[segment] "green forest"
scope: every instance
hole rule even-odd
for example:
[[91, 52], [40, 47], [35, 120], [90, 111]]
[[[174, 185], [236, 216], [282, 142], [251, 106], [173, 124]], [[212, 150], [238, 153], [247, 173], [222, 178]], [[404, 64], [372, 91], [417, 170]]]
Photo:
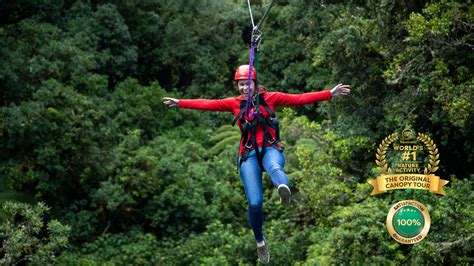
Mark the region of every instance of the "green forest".
[[[247, 0], [90, 0], [1, 0], [0, 8], [0, 265], [258, 265], [253, 235], [246, 216], [247, 202], [235, 161], [240, 135], [238, 128], [231, 126], [233, 114], [169, 108], [162, 103], [162, 97], [215, 99], [238, 96], [233, 80], [235, 67], [249, 62], [249, 38], [251, 23]], [[264, 175], [264, 229], [271, 255], [270, 265], [473, 265], [474, 243], [474, 5], [469, 1], [276, 0], [262, 27], [264, 37], [260, 47], [258, 81], [272, 91], [295, 93], [328, 90], [340, 83], [352, 85], [351, 95], [311, 105], [277, 109], [286, 160], [285, 170], [289, 177], [293, 196], [291, 208], [283, 208], [269, 177]], [[376, 148], [388, 135], [406, 128], [427, 134], [439, 148], [440, 164], [436, 174], [449, 182], [443, 196], [424, 190], [395, 190], [371, 197], [372, 186], [366, 181], [378, 177]], [[426, 238], [414, 245], [401, 244], [392, 239], [384, 224], [390, 206], [404, 199], [413, 199], [425, 204], [431, 216], [431, 228]], [[270, 0], [251, 1], [255, 21], [261, 18]]]

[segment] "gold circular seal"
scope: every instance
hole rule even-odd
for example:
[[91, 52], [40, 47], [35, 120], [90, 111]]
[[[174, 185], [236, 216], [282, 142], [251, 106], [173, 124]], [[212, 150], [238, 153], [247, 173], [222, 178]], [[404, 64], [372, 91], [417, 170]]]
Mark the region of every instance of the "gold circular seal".
[[425, 238], [430, 228], [431, 219], [427, 209], [424, 205], [417, 201], [413, 200], [404, 200], [399, 202], [398, 202], [391, 207], [387, 216], [386, 223], [387, 229], [391, 237], [398, 242], [402, 244], [415, 244]]

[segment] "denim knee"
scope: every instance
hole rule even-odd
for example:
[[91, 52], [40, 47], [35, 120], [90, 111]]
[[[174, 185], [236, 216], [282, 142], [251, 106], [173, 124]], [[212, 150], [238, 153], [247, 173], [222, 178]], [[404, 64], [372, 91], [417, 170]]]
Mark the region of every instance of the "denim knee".
[[265, 170], [267, 170], [267, 172], [271, 173], [269, 172], [273, 172], [277, 171], [282, 170], [282, 169], [281, 165], [275, 162], [272, 162], [269, 167], [270, 168]]
[[261, 201], [257, 201], [253, 202], [249, 202], [248, 207], [250, 212], [252, 213], [256, 213], [260, 212], [263, 207], [263, 202]]

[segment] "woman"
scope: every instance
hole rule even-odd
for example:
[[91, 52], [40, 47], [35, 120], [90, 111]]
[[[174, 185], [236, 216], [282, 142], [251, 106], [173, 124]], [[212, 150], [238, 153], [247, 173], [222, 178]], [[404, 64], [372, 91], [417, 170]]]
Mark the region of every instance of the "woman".
[[[257, 252], [259, 260], [264, 263], [268, 263], [270, 259], [263, 234], [263, 201], [262, 172], [267, 171], [279, 193], [281, 203], [286, 207], [290, 204], [291, 192], [288, 186], [288, 178], [283, 169], [285, 161], [279, 142], [279, 128], [274, 112], [276, 106], [298, 106], [328, 100], [336, 96], [344, 96], [350, 94], [350, 85], [339, 84], [331, 90], [298, 94], [289, 94], [278, 92], [267, 92], [261, 89], [257, 98], [255, 87], [256, 72], [253, 68], [250, 86], [248, 89], [249, 65], [242, 65], [237, 68], [234, 79], [241, 96], [217, 100], [195, 99], [179, 99], [163, 97], [163, 103], [171, 107], [187, 108], [212, 111], [227, 111], [233, 113], [243, 134], [240, 143], [239, 164], [240, 174], [244, 187], [248, 203], [248, 218], [257, 243]], [[252, 96], [252, 104], [247, 104], [248, 94]]]

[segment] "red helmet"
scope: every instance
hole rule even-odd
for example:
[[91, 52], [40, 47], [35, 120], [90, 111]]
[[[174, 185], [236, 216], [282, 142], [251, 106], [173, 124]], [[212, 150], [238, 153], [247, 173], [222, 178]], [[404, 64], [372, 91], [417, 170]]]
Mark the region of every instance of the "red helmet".
[[[237, 68], [235, 73], [234, 80], [248, 79], [249, 75], [249, 65], [242, 65]], [[252, 69], [252, 74], [251, 78], [252, 80], [256, 80], [256, 70], [254, 66]]]

